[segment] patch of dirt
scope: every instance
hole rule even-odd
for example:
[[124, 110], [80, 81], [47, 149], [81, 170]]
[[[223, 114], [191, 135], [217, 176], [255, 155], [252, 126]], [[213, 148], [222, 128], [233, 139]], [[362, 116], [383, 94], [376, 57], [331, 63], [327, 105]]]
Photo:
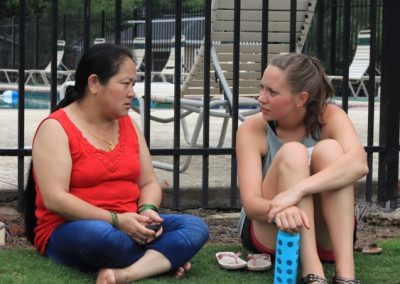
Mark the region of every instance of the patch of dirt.
[[[368, 204], [356, 205], [358, 225], [356, 247], [363, 247], [371, 243], [400, 237], [400, 208], [395, 211], [389, 213], [384, 211], [379, 205]], [[189, 213], [200, 217], [204, 219], [208, 225], [210, 230], [210, 243], [218, 244], [225, 243], [223, 244], [233, 243], [240, 244], [236, 228], [239, 216], [239, 211], [224, 211], [205, 209], [193, 209], [191, 210], [183, 210], [182, 213]], [[26, 240], [24, 233], [24, 229], [23, 216], [16, 212], [17, 203], [14, 199], [10, 201], [0, 202], [0, 222], [5, 223], [6, 235], [6, 243], [5, 248], [13, 248], [17, 247], [28, 248], [33, 248]], [[163, 210], [163, 212], [177, 212], [170, 210]]]

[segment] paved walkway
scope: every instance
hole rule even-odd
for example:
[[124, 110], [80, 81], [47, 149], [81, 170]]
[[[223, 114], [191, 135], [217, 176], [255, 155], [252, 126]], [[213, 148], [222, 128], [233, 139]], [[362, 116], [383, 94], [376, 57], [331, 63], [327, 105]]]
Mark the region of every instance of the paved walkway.
[[[18, 122], [17, 111], [14, 109], [0, 109], [0, 148], [17, 148]], [[230, 177], [231, 161], [229, 156], [210, 156], [210, 162], [209, 187], [228, 189], [230, 186]], [[0, 157], [0, 191], [15, 191], [17, 188], [17, 157]], [[152, 148], [164, 148], [173, 146], [173, 124], [163, 124], [151, 121], [151, 139], [150, 143]], [[180, 175], [180, 188], [201, 188], [202, 182], [202, 156], [194, 156], [188, 169]], [[349, 115], [363, 144], [366, 145], [367, 139], [367, 107], [366, 103], [358, 102], [350, 104]], [[25, 145], [31, 145], [32, 138], [35, 130], [39, 122], [48, 114], [48, 110], [38, 110], [28, 109], [25, 114]], [[215, 118], [211, 118], [210, 123], [210, 145], [215, 145], [218, 140], [221, 122], [221, 119]], [[161, 183], [164, 188], [170, 188], [173, 183], [173, 173], [163, 170], [156, 170]], [[375, 117], [374, 136], [375, 145], [378, 145], [379, 121], [379, 108], [376, 107]], [[152, 114], [167, 116], [173, 115], [172, 110], [164, 110], [159, 109], [152, 110]], [[226, 137], [224, 147], [230, 147], [232, 134], [229, 126]], [[373, 179], [377, 180], [377, 155], [374, 155]], [[193, 129], [196, 119], [195, 115], [191, 115], [188, 120], [190, 129]], [[130, 114], [140, 125], [140, 117], [132, 111]], [[155, 160], [160, 159], [173, 162], [171, 157], [154, 157]], [[29, 165], [30, 157], [26, 157], [25, 164], [25, 168]], [[183, 140], [183, 134], [181, 134], [182, 139], [181, 146], [186, 144]]]

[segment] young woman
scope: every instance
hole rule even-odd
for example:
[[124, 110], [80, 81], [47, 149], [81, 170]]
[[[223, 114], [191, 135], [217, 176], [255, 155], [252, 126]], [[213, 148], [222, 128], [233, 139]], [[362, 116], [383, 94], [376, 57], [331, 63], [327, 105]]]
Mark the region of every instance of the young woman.
[[336, 270], [333, 283], [360, 283], [355, 278], [355, 272], [353, 254], [353, 238], [355, 230], [353, 183], [368, 173], [365, 151], [347, 114], [339, 107], [329, 103], [333, 93], [333, 89], [319, 61], [306, 55], [293, 53], [279, 56], [273, 59], [265, 71], [261, 80], [259, 100], [261, 112], [249, 118], [239, 127], [237, 134], [237, 148], [238, 170], [241, 199], [246, 217], [242, 219], [241, 234], [243, 245], [253, 251], [274, 254], [277, 228], [288, 232], [301, 232], [300, 262], [302, 270], [301, 283], [327, 283], [321, 261], [336, 261]]
[[208, 229], [204, 221], [197, 217], [186, 215], [158, 214], [162, 197], [161, 188], [156, 178], [148, 148], [137, 125], [128, 114], [134, 93], [136, 69], [131, 53], [121, 46], [109, 44], [99, 44], [91, 47], [85, 52], [77, 68], [75, 86], [68, 89], [65, 99], [60, 102], [58, 109], [41, 122], [34, 138], [32, 153], [34, 183], [28, 183], [26, 203], [27, 233], [29, 238], [43, 255], [60, 263], [84, 270], [98, 270], [97, 283], [124, 283], [175, 270], [179, 278], [191, 267], [189, 261], [208, 240]]

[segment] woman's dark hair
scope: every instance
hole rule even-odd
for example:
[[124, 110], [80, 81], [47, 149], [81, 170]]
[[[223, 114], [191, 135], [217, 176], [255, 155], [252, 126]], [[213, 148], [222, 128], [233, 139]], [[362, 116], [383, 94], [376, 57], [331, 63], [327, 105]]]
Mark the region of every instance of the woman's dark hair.
[[[58, 103], [53, 112], [59, 109], [67, 106], [73, 102], [79, 100], [85, 96], [89, 75], [96, 74], [101, 84], [106, 85], [110, 78], [117, 74], [122, 63], [128, 58], [134, 61], [131, 51], [124, 46], [113, 44], [96, 44], [88, 48], [81, 58], [75, 73], [75, 86], [68, 86], [65, 93], [65, 97]], [[25, 233], [28, 240], [33, 244], [35, 236], [34, 230], [37, 223], [37, 219], [35, 213], [36, 206], [35, 204], [36, 194], [35, 183], [33, 177], [33, 162], [31, 161], [25, 190], [23, 203], [24, 205]]]
[[305, 124], [307, 133], [311, 134], [314, 139], [317, 139], [317, 129], [321, 127], [323, 124], [321, 115], [324, 108], [334, 95], [333, 87], [325, 72], [323, 67], [318, 59], [310, 56], [298, 53], [291, 53], [277, 56], [271, 60], [270, 64], [279, 68], [284, 72], [287, 81], [293, 93], [299, 93], [305, 91], [309, 93], [309, 98], [306, 104], [306, 109]]

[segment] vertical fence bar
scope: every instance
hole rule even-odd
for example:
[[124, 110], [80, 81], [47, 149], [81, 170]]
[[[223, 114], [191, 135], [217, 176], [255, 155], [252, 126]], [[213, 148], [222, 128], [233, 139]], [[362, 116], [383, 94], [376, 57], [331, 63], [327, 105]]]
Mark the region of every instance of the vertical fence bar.
[[122, 7], [121, 4], [121, 0], [115, 0], [115, 42], [116, 44], [120, 44], [121, 42], [121, 11]]
[[101, 21], [100, 28], [101, 26], [100, 31], [100, 36], [101, 38], [105, 38], [105, 12], [103, 9], [101, 12]]
[[85, 51], [89, 48], [90, 44], [90, 34], [91, 26], [90, 28], [91, 22], [90, 23], [91, 13], [91, 0], [84, 0], [84, 31], [83, 46], [83, 50]]
[[146, 13], [145, 18], [145, 64], [144, 87], [144, 94], [145, 92], [144, 101], [144, 120], [145, 120], [143, 132], [147, 143], [150, 149], [150, 114], [151, 92], [151, 77], [152, 55], [152, 4], [153, 0], [146, 0], [145, 3], [145, 9]]
[[400, 63], [400, 57], [398, 52], [400, 49], [400, 38], [393, 36], [400, 30], [400, 21], [398, 21], [398, 12], [400, 8], [400, 2], [395, 0], [383, 1], [383, 42], [382, 50], [386, 50], [382, 55], [382, 83], [380, 121], [380, 145], [387, 144], [386, 152], [380, 154], [379, 168], [380, 172], [379, 181], [379, 186], [378, 198], [381, 204], [386, 206], [387, 209], [391, 208], [393, 209], [397, 207], [398, 199], [398, 174], [399, 152], [399, 126], [400, 98], [398, 94], [400, 93], [400, 83], [397, 70]]
[[[372, 146], [374, 138], [374, 120], [375, 98], [375, 77], [376, 55], [376, 26], [377, 4], [376, 0], [370, 0], [370, 9], [369, 13], [370, 17], [369, 21], [370, 23], [370, 64], [368, 73], [370, 77], [368, 81], [367, 89], [369, 94], [368, 101], [368, 117], [367, 146]], [[373, 186], [372, 182], [373, 170], [373, 152], [367, 152], [367, 159], [369, 168], [369, 172], [366, 178], [366, 202], [372, 202]]]
[[25, 50], [26, 46], [25, 39], [26, 34], [25, 30], [26, 18], [26, 4], [25, 0], [19, 0], [20, 7], [19, 12], [19, 53], [18, 84], [18, 150], [19, 150], [17, 166], [18, 168], [18, 193], [17, 191], [18, 199], [18, 209], [21, 213], [23, 205], [22, 207], [24, 187], [24, 157], [21, 153], [24, 148], [24, 134], [25, 126], [24, 122], [25, 116], [25, 111], [24, 107], [25, 103], [25, 88], [24, 84], [25, 80]]
[[343, 69], [342, 92], [342, 107], [345, 112], [348, 112], [348, 98], [350, 89], [349, 88], [349, 70], [350, 60], [351, 40], [350, 42], [351, 31], [350, 27], [351, 23], [351, 4], [352, 0], [346, 0], [344, 3], [344, 18], [343, 33], [344, 37], [343, 46], [343, 65], [344, 69]]
[[57, 46], [58, 34], [58, 0], [53, 0], [51, 8], [52, 12], [51, 19], [52, 30], [51, 35], [51, 80], [50, 109], [54, 111], [57, 101], [57, 67], [58, 69], [57, 62], [57, 50], [58, 44]]
[[[209, 139], [210, 97], [210, 65], [211, 61], [210, 57], [211, 43], [211, 0], [205, 0], [204, 11], [205, 11], [204, 34], [204, 100], [204, 105], [203, 128], [203, 148], [209, 149]], [[202, 208], [208, 208], [208, 199], [209, 177], [209, 156], [208, 152], [203, 154], [202, 179]]]
[[15, 29], [16, 25], [15, 20], [15, 16], [12, 16], [11, 20], [12, 32], [12, 40], [11, 57], [11, 61], [12, 59], [11, 65], [11, 69], [15, 69], [15, 49], [16, 43], [15, 45], [16, 39], [16, 34]]
[[[182, 30], [181, 32], [182, 24], [182, 0], [176, 0], [175, 15], [175, 67], [174, 74], [175, 78], [174, 91], [174, 100], [175, 104], [174, 109], [174, 149], [180, 149], [180, 115], [181, 107], [180, 94], [181, 62], [181, 38]], [[179, 208], [179, 195], [180, 181], [179, 177], [180, 171], [179, 172], [180, 164], [180, 155], [175, 153], [173, 159], [173, 167], [174, 171], [173, 176], [173, 208]]]
[[268, 42], [269, 38], [268, 34], [269, 26], [269, 0], [263, 0], [262, 13], [262, 50], [261, 55], [262, 53], [261, 64], [261, 75], [262, 77], [264, 71], [267, 66], [268, 62]]
[[324, 41], [323, 37], [325, 33], [325, 23], [324, 25], [325, 19], [325, 0], [318, 0], [318, 19], [317, 17], [318, 23], [317, 46], [317, 56], [323, 63], [324, 61], [325, 56], [324, 47]]
[[66, 14], [63, 14], [62, 19], [62, 39], [65, 40], [66, 40], [67, 26], [67, 21]]
[[330, 74], [337, 74], [336, 65], [337, 57], [336, 59], [337, 40], [336, 42], [337, 32], [337, 0], [332, 0], [331, 7], [331, 14], [330, 25], [331, 29], [330, 38], [330, 67]]
[[297, 14], [296, 16], [297, 10], [297, 1], [295, 0], [291, 0], [290, 3], [290, 48], [290, 52], [295, 52], [296, 50], [296, 20]]
[[[235, 0], [234, 5], [234, 33], [233, 56], [233, 81], [232, 92], [233, 96], [232, 117], [232, 148], [235, 149], [236, 147], [236, 133], [238, 126], [239, 87], [240, 55], [240, 46], [241, 16], [240, 12], [241, 8], [241, 0]], [[233, 151], [231, 161], [231, 188], [230, 205], [232, 208], [236, 207], [238, 190], [237, 192], [237, 164], [236, 155]]]
[[35, 36], [36, 34], [35, 43], [35, 56], [34, 65], [36, 69], [39, 69], [39, 16], [36, 16], [35, 19]]

